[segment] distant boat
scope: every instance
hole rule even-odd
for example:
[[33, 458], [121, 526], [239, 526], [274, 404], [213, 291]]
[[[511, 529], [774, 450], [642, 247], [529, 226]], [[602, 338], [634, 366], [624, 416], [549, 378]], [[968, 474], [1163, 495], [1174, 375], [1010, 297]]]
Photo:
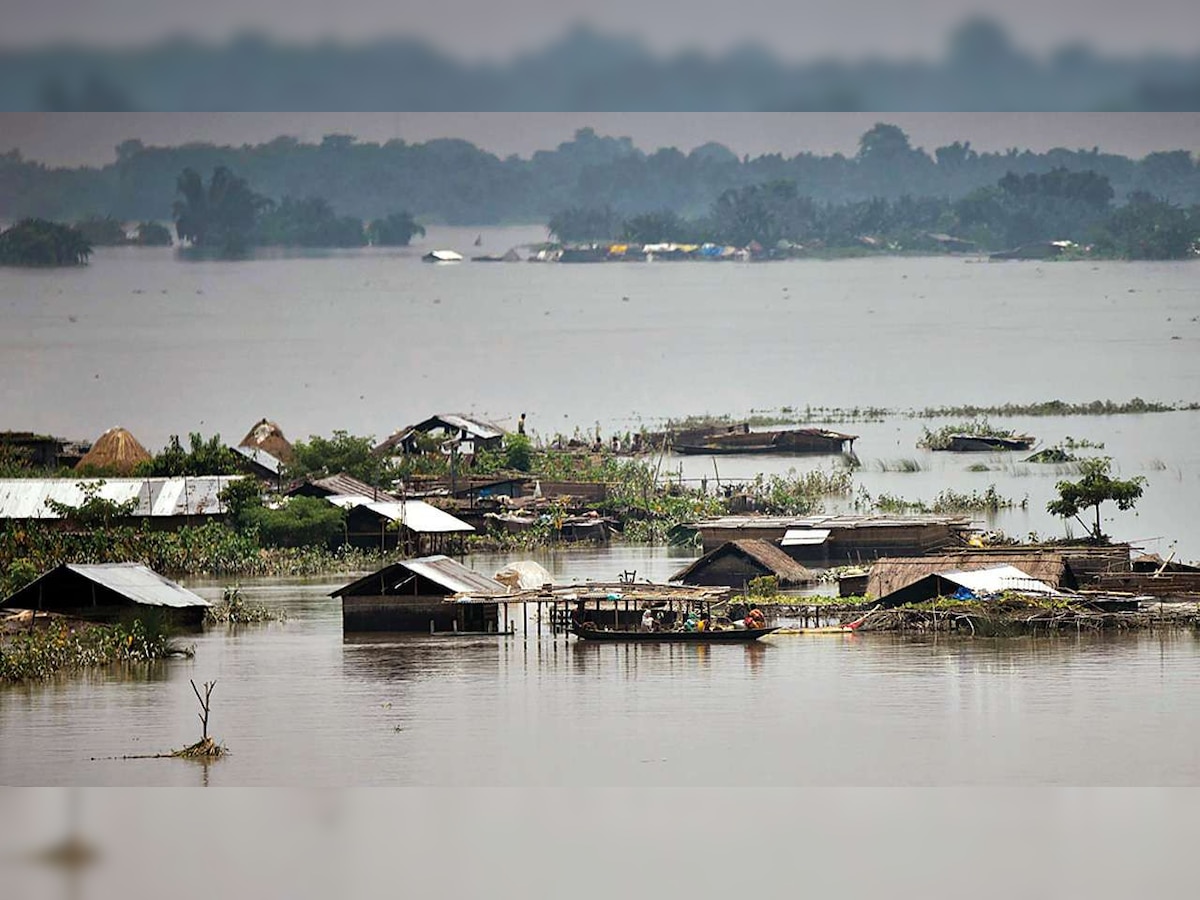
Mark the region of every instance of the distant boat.
[[424, 255], [421, 259], [425, 262], [436, 263], [450, 263], [463, 261], [464, 257], [460, 254], [451, 250], [433, 250]]

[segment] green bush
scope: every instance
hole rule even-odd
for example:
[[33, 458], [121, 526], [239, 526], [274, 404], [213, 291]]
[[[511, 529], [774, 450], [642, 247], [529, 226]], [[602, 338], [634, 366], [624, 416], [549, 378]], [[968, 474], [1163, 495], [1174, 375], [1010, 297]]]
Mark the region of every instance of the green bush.
[[340, 542], [344, 535], [344, 511], [322, 499], [305, 497], [292, 497], [282, 506], [276, 509], [261, 507], [251, 507], [246, 510], [247, 524], [257, 530], [259, 539], [263, 545], [273, 547], [331, 546]]

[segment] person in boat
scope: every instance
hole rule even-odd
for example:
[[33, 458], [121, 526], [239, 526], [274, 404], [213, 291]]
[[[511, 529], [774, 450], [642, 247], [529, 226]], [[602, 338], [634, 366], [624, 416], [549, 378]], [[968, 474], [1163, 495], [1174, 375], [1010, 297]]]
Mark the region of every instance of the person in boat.
[[653, 632], [655, 629], [655, 620], [654, 615], [651, 609], [647, 607], [644, 611], [641, 621], [642, 630], [648, 632]]
[[758, 629], [766, 627], [765, 616], [758, 608], [754, 608], [749, 612], [744, 621], [744, 623], [748, 629]]

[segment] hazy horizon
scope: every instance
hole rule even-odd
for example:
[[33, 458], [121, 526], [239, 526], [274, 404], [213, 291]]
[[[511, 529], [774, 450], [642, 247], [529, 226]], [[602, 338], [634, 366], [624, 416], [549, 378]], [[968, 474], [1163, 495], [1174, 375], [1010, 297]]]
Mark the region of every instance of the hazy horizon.
[[672, 145], [685, 152], [711, 140], [722, 143], [738, 155], [855, 154], [859, 136], [879, 120], [896, 124], [909, 134], [912, 144], [928, 151], [961, 139], [979, 151], [1003, 151], [1013, 147], [1041, 152], [1058, 147], [1074, 150], [1093, 148], [1137, 158], [1162, 150], [1200, 151], [1200, 113], [609, 113], [587, 112], [523, 113], [338, 113], [334, 112], [192, 113], [0, 113], [0, 153], [18, 149], [24, 157], [52, 166], [103, 166], [116, 160], [115, 147], [125, 139], [139, 139], [148, 145], [169, 146], [198, 142], [228, 145], [259, 144], [285, 134], [310, 144], [331, 133], [348, 133], [367, 143], [400, 139], [413, 144], [437, 138], [461, 138], [501, 157], [516, 154], [526, 158], [538, 150], [551, 150], [585, 126], [603, 135], [627, 136], [644, 152]]

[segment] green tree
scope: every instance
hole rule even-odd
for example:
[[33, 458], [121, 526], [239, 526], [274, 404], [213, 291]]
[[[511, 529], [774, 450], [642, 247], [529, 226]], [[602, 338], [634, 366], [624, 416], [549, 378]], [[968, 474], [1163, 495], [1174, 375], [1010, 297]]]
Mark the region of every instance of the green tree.
[[327, 200], [319, 197], [300, 199], [285, 197], [281, 203], [262, 213], [259, 220], [256, 244], [307, 247], [362, 247], [366, 242], [362, 220], [352, 217], [338, 217]]
[[529, 472], [532, 467], [533, 450], [531, 441], [527, 436], [518, 434], [507, 434], [504, 439], [504, 454], [505, 464], [507, 468], [523, 472]]
[[613, 239], [619, 233], [620, 225], [617, 216], [609, 206], [598, 209], [574, 207], [557, 212], [550, 217], [547, 226], [548, 231], [562, 242], [604, 241]]
[[343, 472], [374, 486], [382, 486], [392, 477], [388, 461], [373, 452], [374, 437], [353, 436], [343, 430], [336, 430], [329, 439], [313, 434], [308, 442], [297, 442], [293, 447], [293, 462], [287, 468], [287, 475], [293, 478], [330, 476]]
[[286, 499], [279, 507], [274, 509], [261, 505], [247, 505], [242, 512], [245, 528], [255, 530], [262, 544], [275, 547], [334, 546], [340, 543], [345, 533], [344, 523], [345, 511], [321, 498], [294, 496]]
[[1186, 258], [1200, 238], [1200, 217], [1144, 192], [1137, 192], [1131, 195], [1127, 204], [1113, 212], [1097, 230], [1095, 249], [1101, 255], [1130, 259], [1165, 260]]
[[130, 242], [123, 226], [120, 222], [110, 215], [101, 216], [93, 215], [79, 221], [75, 226], [92, 246], [122, 246]]
[[46, 507], [60, 517], [74, 525], [86, 528], [110, 528], [120, 520], [127, 519], [135, 513], [139, 500], [135, 498], [122, 502], [113, 501], [101, 496], [101, 492], [106, 482], [102, 479], [94, 482], [79, 482], [77, 486], [83, 493], [83, 499], [77, 506], [50, 499], [45, 500]]
[[144, 221], [139, 224], [136, 230], [134, 243], [141, 246], [169, 246], [173, 243], [170, 230], [160, 223], [152, 221]]
[[[1098, 541], [1104, 538], [1101, 527], [1100, 507], [1105, 502], [1115, 502], [1120, 510], [1131, 510], [1143, 493], [1145, 479], [1139, 476], [1126, 480], [1115, 479], [1110, 475], [1112, 458], [1098, 457], [1081, 460], [1079, 464], [1082, 476], [1078, 481], [1059, 481], [1056, 486], [1060, 498], [1047, 503], [1047, 511], [1063, 518], [1073, 517], [1091, 532], [1092, 537]], [[1080, 512], [1090, 508], [1094, 509], [1094, 525], [1089, 525], [1080, 516]]]
[[177, 178], [176, 191], [180, 198], [174, 202], [174, 216], [177, 233], [181, 240], [187, 240], [197, 247], [215, 248], [227, 252], [240, 252], [249, 245], [260, 213], [272, 205], [270, 201], [252, 191], [245, 180], [236, 176], [225, 166], [216, 166], [206, 188], [200, 175], [194, 169], [186, 168]]
[[91, 246], [78, 229], [42, 219], [24, 219], [0, 233], [0, 265], [33, 266], [65, 266], [86, 264], [92, 251]]
[[367, 228], [367, 235], [371, 244], [378, 246], [408, 246], [414, 236], [419, 235], [423, 237], [426, 233], [425, 228], [416, 222], [410, 213], [405, 211], [390, 214], [386, 218], [373, 220]]
[[206, 440], [199, 433], [190, 433], [189, 438], [189, 449], [184, 449], [178, 436], [172, 434], [166, 447], [149, 461], [139, 466], [139, 473], [149, 477], [168, 477], [235, 474], [239, 471], [238, 456], [221, 441], [219, 433]]

